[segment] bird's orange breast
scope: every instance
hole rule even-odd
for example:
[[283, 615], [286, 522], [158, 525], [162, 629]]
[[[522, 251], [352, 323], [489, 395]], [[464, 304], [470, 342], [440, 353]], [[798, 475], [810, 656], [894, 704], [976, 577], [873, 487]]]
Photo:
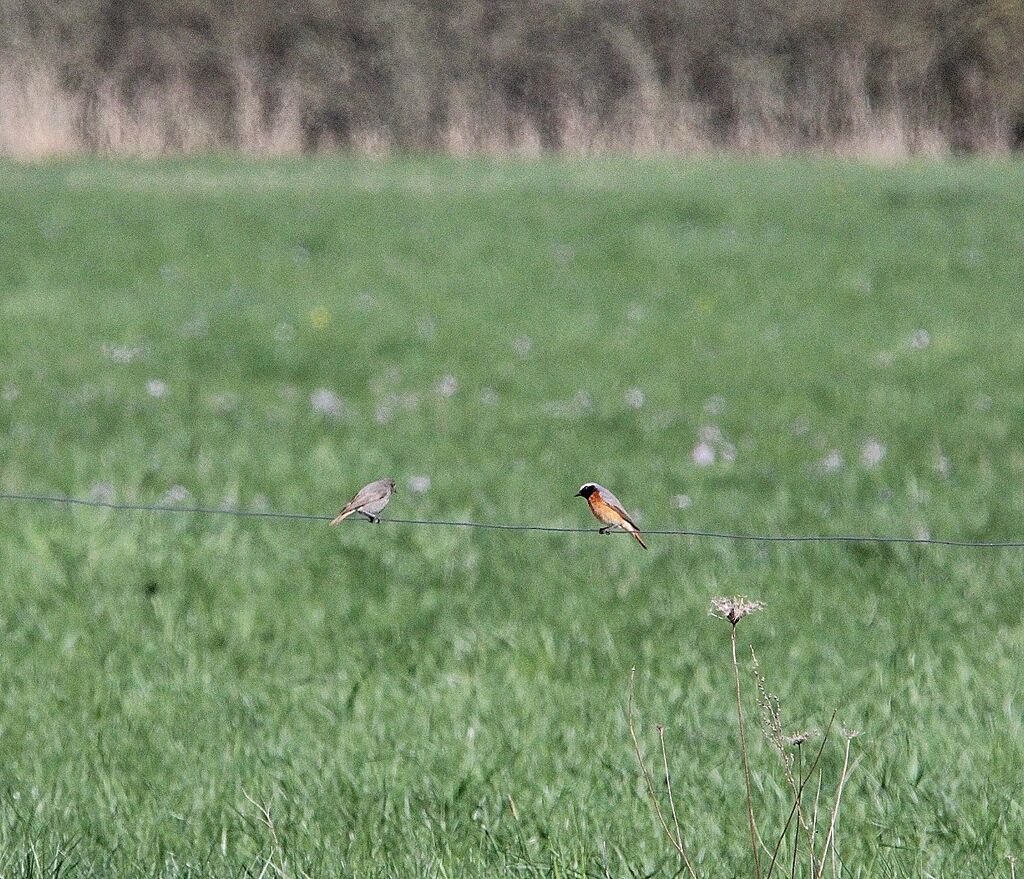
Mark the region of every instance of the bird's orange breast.
[[603, 500], [599, 492], [593, 492], [587, 499], [593, 513], [597, 518], [603, 522], [611, 524], [618, 524], [623, 522], [623, 516], [613, 507]]

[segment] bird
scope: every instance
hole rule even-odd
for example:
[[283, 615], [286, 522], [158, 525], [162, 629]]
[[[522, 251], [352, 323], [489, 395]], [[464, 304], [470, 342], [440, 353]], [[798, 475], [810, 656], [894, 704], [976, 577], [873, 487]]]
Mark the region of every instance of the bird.
[[396, 490], [396, 484], [393, 478], [388, 477], [374, 481], [361, 488], [330, 523], [334, 527], [350, 516], [356, 513], [364, 516], [375, 524], [380, 521], [379, 514], [387, 505]]
[[642, 548], [648, 549], [638, 528], [628, 515], [619, 499], [608, 489], [596, 483], [584, 483], [575, 495], [586, 499], [591, 511], [596, 518], [605, 525], [599, 531], [605, 535], [613, 528], [619, 528], [629, 533], [635, 538]]

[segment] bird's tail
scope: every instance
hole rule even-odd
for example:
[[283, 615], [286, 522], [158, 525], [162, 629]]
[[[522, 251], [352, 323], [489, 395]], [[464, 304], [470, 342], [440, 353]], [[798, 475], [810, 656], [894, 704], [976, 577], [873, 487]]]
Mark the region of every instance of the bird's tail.
[[648, 548], [641, 535], [639, 531], [633, 530], [630, 532], [634, 538], [635, 538], [642, 548], [646, 549]]
[[339, 524], [347, 518], [356, 512], [356, 508], [348, 508], [341, 510], [343, 511], [329, 523], [331, 526], [335, 526]]

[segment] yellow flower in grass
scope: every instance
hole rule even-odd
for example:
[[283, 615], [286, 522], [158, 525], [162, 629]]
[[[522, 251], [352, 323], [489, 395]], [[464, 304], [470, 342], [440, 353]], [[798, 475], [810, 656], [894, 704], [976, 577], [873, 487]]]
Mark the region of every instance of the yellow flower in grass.
[[310, 311], [309, 318], [311, 326], [316, 330], [323, 330], [331, 323], [332, 315], [330, 311], [322, 306], [318, 306]]

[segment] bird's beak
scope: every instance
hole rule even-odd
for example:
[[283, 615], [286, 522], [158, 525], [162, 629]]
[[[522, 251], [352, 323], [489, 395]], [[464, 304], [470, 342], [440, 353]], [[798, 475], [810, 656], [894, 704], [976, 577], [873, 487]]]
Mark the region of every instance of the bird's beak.
[[582, 495], [581, 491], [577, 491], [577, 493], [575, 493], [574, 497], [581, 497]]

